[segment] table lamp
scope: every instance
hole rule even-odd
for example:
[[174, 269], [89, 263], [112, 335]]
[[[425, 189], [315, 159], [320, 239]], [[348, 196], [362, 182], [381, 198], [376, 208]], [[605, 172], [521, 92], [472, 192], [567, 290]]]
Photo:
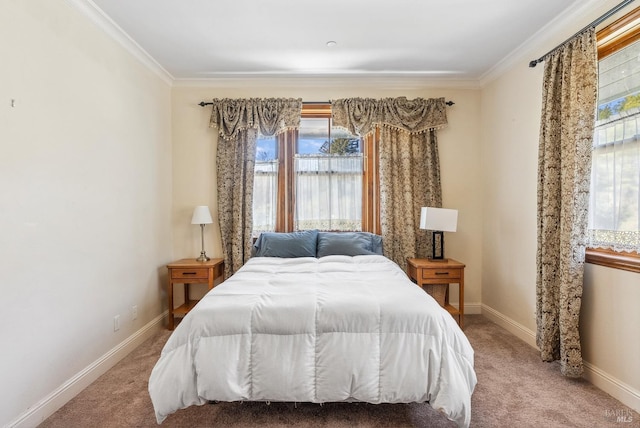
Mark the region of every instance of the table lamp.
[[209, 261], [210, 259], [206, 254], [204, 247], [204, 228], [206, 224], [212, 224], [212, 218], [208, 206], [196, 206], [193, 213], [191, 224], [199, 224], [201, 228], [201, 243], [202, 247], [200, 255], [196, 260], [202, 262]]
[[458, 211], [453, 209], [438, 208], [432, 207], [421, 207], [420, 229], [428, 230], [432, 230], [432, 253], [431, 260], [445, 262], [448, 260], [444, 258], [444, 239], [443, 232], [455, 232], [457, 229], [457, 223]]

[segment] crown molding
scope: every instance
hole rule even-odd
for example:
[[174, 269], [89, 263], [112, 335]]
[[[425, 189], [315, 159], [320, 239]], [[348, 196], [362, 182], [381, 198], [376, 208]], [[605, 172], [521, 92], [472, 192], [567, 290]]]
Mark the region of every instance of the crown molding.
[[[479, 81], [482, 88], [518, 64], [528, 67], [529, 61], [538, 58], [560, 42], [567, 38], [605, 12], [618, 4], [619, 0], [610, 0], [606, 1], [598, 0], [575, 0], [573, 4], [540, 29], [506, 56], [493, 67], [481, 76]], [[626, 8], [621, 13], [626, 13]], [[616, 16], [609, 19], [614, 20]]]
[[[91, 0], [65, 0], [100, 28], [145, 66], [170, 86], [187, 87], [232, 88], [241, 85], [245, 87], [263, 87], [268, 84], [279, 88], [292, 87], [334, 87], [338, 86], [353, 87], [369, 87], [373, 85], [395, 90], [415, 90], [435, 88], [480, 89], [499, 77], [519, 63], [527, 65], [533, 56], [540, 55], [532, 52], [545, 52], [560, 39], [572, 35], [576, 27], [581, 27], [589, 22], [589, 17], [594, 15], [593, 10], [605, 11], [614, 6], [617, 2], [613, 0], [575, 0], [572, 5], [529, 38], [477, 79], [472, 78], [464, 79], [454, 77], [418, 76], [413, 75], [393, 76], [359, 74], [339, 75], [259, 75], [224, 75], [206, 78], [175, 78], [108, 16]], [[584, 25], [574, 25], [583, 20]]]
[[245, 88], [252, 87], [298, 88], [302, 87], [325, 88], [369, 88], [373, 86], [383, 89], [398, 90], [415, 90], [439, 88], [474, 89], [480, 89], [480, 82], [475, 79], [440, 78], [420, 76], [387, 76], [359, 74], [355, 75], [283, 75], [277, 76], [256, 74], [249, 76], [230, 76], [210, 78], [192, 79], [180, 78], [174, 79], [173, 87], [235, 88], [241, 86]]
[[120, 27], [109, 17], [91, 0], [66, 0], [67, 3], [71, 5], [96, 25], [132, 55], [147, 68], [159, 77], [166, 83], [171, 86], [175, 80], [173, 76], [166, 70], [148, 53]]

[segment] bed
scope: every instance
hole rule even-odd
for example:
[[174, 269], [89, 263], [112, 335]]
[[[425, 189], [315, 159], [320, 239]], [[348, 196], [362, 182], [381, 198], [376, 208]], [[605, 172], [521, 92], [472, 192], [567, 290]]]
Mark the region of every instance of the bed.
[[471, 396], [476, 383], [473, 349], [453, 318], [437, 302], [411, 281], [399, 266], [379, 253], [372, 236], [359, 233], [360, 244], [343, 234], [338, 239], [315, 231], [315, 241], [307, 245], [308, 235], [299, 242], [275, 245], [267, 239], [258, 239], [256, 254], [238, 272], [206, 294], [192, 311], [188, 313], [169, 338], [150, 376], [149, 391], [159, 425], [170, 414], [183, 408], [213, 401], [350, 402], [387, 403], [427, 402], [461, 426], [469, 426], [471, 414]]

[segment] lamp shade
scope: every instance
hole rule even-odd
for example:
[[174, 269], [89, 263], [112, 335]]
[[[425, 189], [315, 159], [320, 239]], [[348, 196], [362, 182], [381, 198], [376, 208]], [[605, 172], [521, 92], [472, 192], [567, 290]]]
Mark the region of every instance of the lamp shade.
[[208, 206], [196, 206], [193, 213], [191, 224], [212, 224], [212, 218]]
[[457, 224], [458, 210], [450, 209], [427, 207], [422, 207], [421, 210], [420, 225], [420, 229], [438, 231], [455, 232], [457, 229]]

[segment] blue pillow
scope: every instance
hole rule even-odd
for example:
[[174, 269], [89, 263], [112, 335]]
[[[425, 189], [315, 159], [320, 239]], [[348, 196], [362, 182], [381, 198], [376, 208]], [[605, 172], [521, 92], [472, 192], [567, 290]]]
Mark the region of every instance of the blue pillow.
[[302, 231], [287, 233], [267, 232], [263, 232], [256, 241], [254, 245], [256, 257], [277, 257], [286, 258], [309, 257], [316, 257], [316, 251], [318, 232], [317, 230]]
[[[375, 254], [382, 255], [383, 255], [383, 245], [382, 236], [371, 233], [365, 233], [370, 237], [372, 245], [372, 250]], [[364, 233], [366, 232], [362, 232], [360, 233]]]
[[382, 238], [378, 235], [366, 232], [319, 232], [318, 237], [317, 257], [322, 257], [330, 255], [345, 255], [349, 256], [382, 254]]

